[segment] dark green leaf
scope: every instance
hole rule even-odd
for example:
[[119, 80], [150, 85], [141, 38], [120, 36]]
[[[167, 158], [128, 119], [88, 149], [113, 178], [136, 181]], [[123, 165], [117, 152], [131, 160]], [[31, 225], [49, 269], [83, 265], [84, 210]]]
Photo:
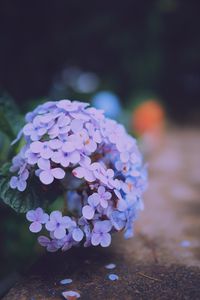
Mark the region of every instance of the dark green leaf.
[[7, 95], [1, 95], [0, 93], [0, 131], [6, 134], [10, 139], [14, 139], [17, 135], [22, 126], [23, 123], [22, 118], [17, 107], [12, 98], [11, 98]]
[[10, 188], [9, 183], [11, 175], [9, 172], [9, 164], [5, 164], [2, 168], [0, 172], [0, 196], [1, 200], [12, 208], [16, 211], [20, 213], [24, 213], [31, 209], [34, 209], [40, 206], [41, 207], [45, 208], [48, 204], [56, 199], [60, 192], [56, 187], [58, 186], [51, 185], [49, 188], [41, 184], [37, 177], [33, 176], [29, 179], [27, 187], [24, 192], [19, 192], [18, 190]]

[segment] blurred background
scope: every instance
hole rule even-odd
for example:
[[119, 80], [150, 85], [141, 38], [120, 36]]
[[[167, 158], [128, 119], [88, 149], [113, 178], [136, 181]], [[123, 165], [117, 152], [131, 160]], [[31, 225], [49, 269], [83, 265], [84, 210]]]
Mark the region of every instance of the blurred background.
[[[200, 24], [199, 11], [200, 5], [198, 0], [143, 0], [137, 1], [131, 0], [121, 1], [81, 1], [77, 0], [41, 1], [8, 0], [0, 2], [0, 93], [1, 103], [7, 103], [8, 99], [13, 99], [17, 106], [21, 115], [30, 110], [43, 101], [63, 98], [76, 99], [89, 102], [98, 108], [104, 109], [107, 115], [124, 123], [129, 131], [139, 138], [143, 137], [141, 144], [145, 153], [152, 151], [160, 139], [165, 128], [176, 126], [199, 126], [200, 107], [200, 43], [199, 32]], [[24, 224], [24, 216], [19, 216], [2, 204], [0, 211], [0, 279], [17, 270], [23, 270], [32, 262], [39, 252], [32, 235], [28, 231], [27, 224]], [[1, 155], [0, 160], [2, 164], [6, 160], [10, 140], [2, 133], [0, 139]]]

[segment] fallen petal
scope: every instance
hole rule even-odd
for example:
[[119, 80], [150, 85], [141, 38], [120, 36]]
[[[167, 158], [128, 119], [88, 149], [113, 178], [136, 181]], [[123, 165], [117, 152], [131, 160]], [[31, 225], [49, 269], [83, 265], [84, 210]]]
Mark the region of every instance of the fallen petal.
[[68, 300], [76, 300], [76, 299], [80, 298], [80, 294], [78, 292], [74, 291], [70, 290], [72, 291], [67, 291], [62, 293], [63, 297]]
[[72, 283], [72, 279], [68, 278], [61, 280], [60, 283], [61, 284], [63, 285]]

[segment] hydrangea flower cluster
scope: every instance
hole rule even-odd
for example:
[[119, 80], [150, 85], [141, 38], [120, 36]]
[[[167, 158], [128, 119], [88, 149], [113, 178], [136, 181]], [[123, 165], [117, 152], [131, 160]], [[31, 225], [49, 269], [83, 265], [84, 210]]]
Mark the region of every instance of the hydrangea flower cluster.
[[38, 239], [39, 243], [49, 251], [53, 252], [59, 249], [68, 250], [73, 246], [83, 242], [85, 247], [92, 245], [106, 247], [110, 245], [112, 232], [124, 230], [124, 235], [126, 239], [133, 235], [133, 223], [139, 210], [143, 208], [142, 195], [146, 187], [147, 178], [145, 168], [135, 139], [126, 133], [125, 128], [113, 120], [106, 118], [102, 111], [87, 106], [88, 104], [76, 101], [62, 100], [58, 101], [47, 102], [26, 115], [26, 124], [17, 138], [25, 138], [25, 144], [17, 156], [13, 158], [11, 170], [14, 174], [10, 181], [10, 187], [22, 192], [26, 189], [31, 176], [36, 176], [42, 185], [47, 187], [53, 183], [62, 187], [66, 201], [68, 215], [64, 215], [59, 211], [54, 211], [47, 215], [42, 208], [29, 211], [26, 216], [31, 223], [30, 231], [36, 233], [42, 230], [49, 236], [41, 235]]

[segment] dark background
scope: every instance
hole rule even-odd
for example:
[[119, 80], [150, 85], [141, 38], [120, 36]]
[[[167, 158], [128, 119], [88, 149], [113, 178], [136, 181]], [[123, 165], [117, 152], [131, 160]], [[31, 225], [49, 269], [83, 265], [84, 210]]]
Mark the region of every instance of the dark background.
[[64, 66], [77, 66], [87, 71], [93, 71], [103, 80], [104, 86], [118, 93], [125, 107], [138, 95], [145, 93], [154, 94], [164, 102], [170, 117], [176, 121], [187, 121], [191, 122], [198, 119], [200, 108], [200, 44], [199, 31], [200, 25], [199, 10], [200, 6], [198, 0], [139, 0], [80, 1], [76, 0], [70, 1], [26, 1], [6, 0], [0, 2], [0, 88], [15, 98], [25, 111], [27, 101], [41, 97], [48, 96], [56, 74], [60, 72]]

